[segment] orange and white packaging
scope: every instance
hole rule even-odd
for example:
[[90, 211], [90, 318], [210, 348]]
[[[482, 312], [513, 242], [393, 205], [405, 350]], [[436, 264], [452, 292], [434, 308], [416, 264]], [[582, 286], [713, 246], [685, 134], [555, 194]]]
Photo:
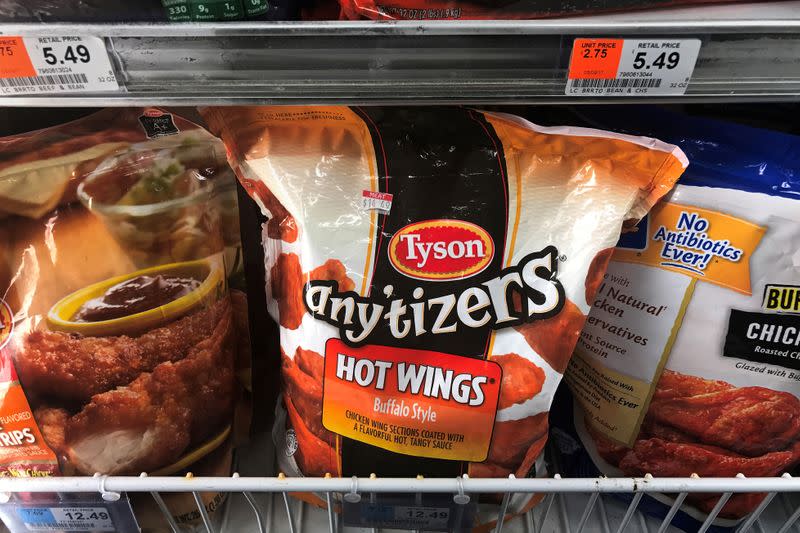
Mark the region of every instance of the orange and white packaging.
[[[309, 107], [240, 107], [202, 110], [211, 128], [227, 146], [230, 166], [269, 219], [263, 229], [268, 310], [280, 325], [283, 394], [274, 429], [280, 469], [288, 475], [426, 476], [521, 477], [542, 475], [550, 405], [588, 313], [593, 292], [624, 223], [633, 224], [676, 182], [688, 162], [679, 149], [656, 140], [570, 127], [543, 128], [515, 116], [460, 108], [363, 108]], [[531, 496], [517, 496], [510, 507], [515, 514], [529, 507]]]

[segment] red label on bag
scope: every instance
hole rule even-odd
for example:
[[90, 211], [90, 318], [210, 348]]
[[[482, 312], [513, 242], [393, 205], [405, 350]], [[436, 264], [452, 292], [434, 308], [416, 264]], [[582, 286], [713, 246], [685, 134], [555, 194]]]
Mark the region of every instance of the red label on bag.
[[389, 244], [389, 258], [394, 268], [408, 277], [425, 280], [438, 281], [468, 278], [483, 271], [490, 264], [494, 254], [494, 242], [486, 230], [472, 223], [457, 220], [439, 219], [414, 223], [401, 228], [392, 238]]
[[390, 211], [392, 203], [393, 195], [389, 193], [383, 193], [374, 191], [364, 190], [362, 192], [362, 208], [369, 210], [376, 210], [386, 212]]
[[617, 76], [624, 40], [620, 39], [575, 39], [573, 47], [568, 78], [573, 79], [611, 79]]
[[322, 417], [324, 426], [335, 433], [395, 452], [418, 456], [469, 461], [483, 461], [487, 457], [498, 401], [502, 375], [501, 366], [495, 362], [430, 351], [371, 345], [356, 348], [332, 338], [326, 343]]

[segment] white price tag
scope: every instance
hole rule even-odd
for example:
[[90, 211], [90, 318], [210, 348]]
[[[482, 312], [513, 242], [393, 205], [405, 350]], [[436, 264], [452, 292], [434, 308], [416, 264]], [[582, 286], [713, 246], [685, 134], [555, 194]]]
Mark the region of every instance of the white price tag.
[[38, 508], [23, 508], [18, 510], [19, 516], [28, 531], [73, 531], [77, 532], [116, 531], [113, 521], [108, 510], [104, 507], [40, 507]]
[[61, 93], [118, 91], [119, 87], [103, 39], [96, 37], [0, 37], [0, 95], [44, 94]]
[[576, 39], [574, 42], [565, 94], [569, 96], [656, 96], [684, 94], [692, 75], [701, 45], [700, 39]]
[[393, 195], [389, 193], [383, 193], [365, 190], [362, 193], [362, 209], [367, 210], [376, 210], [385, 214], [390, 211], [392, 203]]

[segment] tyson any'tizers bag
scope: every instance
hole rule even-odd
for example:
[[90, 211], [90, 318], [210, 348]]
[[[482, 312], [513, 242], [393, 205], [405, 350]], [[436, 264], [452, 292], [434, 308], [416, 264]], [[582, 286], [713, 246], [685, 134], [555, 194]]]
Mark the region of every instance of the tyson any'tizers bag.
[[[586, 283], [601, 275], [605, 265], [592, 259], [617, 241], [623, 220], [638, 220], [673, 184], [687, 163], [679, 149], [652, 139], [621, 136], [589, 129], [542, 128], [514, 116], [454, 108], [242, 107], [204, 110], [208, 123], [227, 145], [231, 166], [270, 219], [263, 229], [269, 310], [281, 326], [283, 394], [275, 431], [281, 470], [292, 475], [425, 476], [535, 476], [547, 434], [550, 402], [588, 312]], [[527, 498], [514, 502], [519, 510]]]
[[[560, 434], [563, 449], [574, 451], [571, 474], [625, 476], [687, 477], [691, 475], [732, 477], [740, 473], [750, 477], [779, 476], [800, 461], [800, 181], [800, 137], [685, 116], [653, 108], [631, 109], [629, 115], [585, 112], [591, 123], [616, 124], [633, 131], [662, 135], [684, 148], [692, 164], [671, 195], [655, 207], [633, 232], [623, 234], [592, 303], [592, 308], [565, 377], [575, 400], [574, 428]], [[719, 500], [719, 494], [690, 494], [674, 522], [689, 531], [696, 530]], [[762, 494], [734, 494], [722, 509], [717, 526], [732, 528], [764, 499]], [[663, 517], [673, 498], [658, 496], [640, 505]], [[583, 450], [569, 442], [569, 432], [583, 444]]]

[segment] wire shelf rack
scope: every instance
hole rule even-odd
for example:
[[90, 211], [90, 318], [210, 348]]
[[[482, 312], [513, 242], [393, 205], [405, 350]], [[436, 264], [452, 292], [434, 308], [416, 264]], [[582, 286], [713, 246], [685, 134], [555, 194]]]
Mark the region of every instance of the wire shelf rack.
[[[483, 523], [503, 516], [513, 494], [536, 493], [544, 495], [540, 503], [521, 517], [506, 521], [501, 518], [493, 527], [494, 533], [678, 533], [682, 531], [673, 525], [679, 508], [690, 493], [720, 493], [720, 499], [697, 532], [718, 531], [713, 524], [719, 512], [732, 495], [745, 492], [765, 492], [766, 497], [751, 515], [729, 530], [738, 533], [800, 533], [800, 477], [747, 478], [742, 475], [732, 478], [655, 478], [649, 475], [642, 478], [564, 478], [557, 474], [549, 478], [425, 478], [421, 476], [410, 478], [351, 477], [299, 478], [277, 474], [275, 449], [270, 434], [262, 434], [237, 450], [238, 472], [229, 477], [204, 477], [188, 475], [184, 477], [116, 476], [26, 478], [0, 478], [0, 504], [21, 496], [36, 501], [36, 494], [67, 496], [87, 495], [106, 502], [115, 502], [126, 495], [151, 498], [168, 529], [157, 529], [174, 533], [318, 533], [374, 533], [397, 530], [348, 526], [334, 507], [336, 502], [368, 502], [387, 494], [413, 495], [414, 501], [419, 502], [423, 495], [441, 495], [456, 508], [474, 502], [481, 493], [503, 493], [500, 505], [491, 505], [481, 516]], [[191, 494], [200, 519], [192, 527], [176, 523], [163, 499], [174, 493]], [[673, 506], [663, 519], [642, 513], [645, 494], [670, 493]], [[209, 492], [228, 493], [223, 511], [209, 516], [201, 495]], [[329, 504], [326, 510], [292, 497], [296, 492], [316, 493]], [[547, 455], [550, 471], [558, 471], [561, 460], [558, 446], [550, 444]]]
[[[173, 532], [187, 532], [185, 526], [176, 524], [162, 498], [171, 493], [192, 493], [202, 521], [190, 531], [214, 533], [235, 532], [284, 532], [293, 533], [326, 531], [355, 533], [385, 531], [380, 529], [349, 527], [334, 509], [336, 501], [354, 503], [388, 494], [425, 495], [446, 495], [456, 508], [467, 505], [480, 493], [503, 493], [502, 501], [488, 517], [502, 516], [514, 494], [535, 493], [544, 495], [542, 502], [520, 518], [505, 521], [501, 518], [493, 527], [494, 532], [620, 533], [625, 532], [661, 533], [681, 531], [672, 525], [678, 509], [688, 495], [694, 493], [719, 493], [721, 497], [697, 532], [715, 531], [713, 523], [721, 509], [731, 496], [745, 492], [765, 492], [766, 497], [751, 515], [734, 526], [736, 533], [797, 532], [800, 515], [800, 477], [748, 478], [742, 475], [732, 478], [655, 478], [649, 475], [642, 478], [563, 478], [559, 475], [549, 478], [521, 479], [513, 478], [478, 479], [465, 476], [457, 478], [381, 478], [373, 476], [366, 478], [297, 478], [280, 475], [267, 477], [254, 476], [251, 472], [273, 471], [274, 454], [269, 443], [261, 442], [244, 449], [239, 459], [241, 473], [226, 477], [187, 477], [111, 476], [31, 478], [0, 478], [0, 498], [5, 501], [20, 493], [94, 494], [109, 502], [117, 501], [126, 493], [151, 495]], [[667, 493], [672, 495], [672, 506], [665, 518], [655, 518], [640, 511], [645, 494]], [[228, 493], [225, 510], [213, 519], [206, 511], [200, 495], [205, 492]], [[314, 492], [329, 503], [325, 510], [293, 498], [290, 493]]]

